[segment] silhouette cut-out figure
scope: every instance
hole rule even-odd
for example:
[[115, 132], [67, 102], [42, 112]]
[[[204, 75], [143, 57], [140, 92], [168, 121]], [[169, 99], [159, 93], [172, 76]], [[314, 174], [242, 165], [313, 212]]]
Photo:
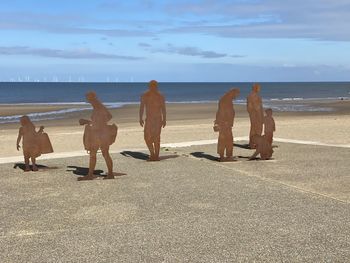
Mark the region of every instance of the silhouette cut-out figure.
[[252, 138], [253, 142], [256, 146], [256, 149], [254, 153], [249, 159], [252, 160], [256, 159], [256, 158], [260, 153], [261, 160], [267, 160], [271, 158], [273, 153], [272, 145], [270, 144], [265, 136], [258, 135], [254, 135]]
[[[233, 140], [232, 129], [234, 121], [235, 113], [233, 106], [233, 100], [239, 95], [240, 91], [239, 89], [232, 89], [224, 94], [220, 99], [218, 105], [218, 109], [216, 115], [216, 119], [214, 122], [214, 130], [219, 132], [218, 140], [217, 151], [220, 157], [220, 161], [231, 161], [233, 154]], [[226, 159], [225, 156], [225, 149], [226, 151]]]
[[250, 148], [253, 149], [256, 147], [252, 141], [252, 137], [255, 135], [262, 135], [263, 127], [263, 118], [264, 116], [263, 111], [262, 100], [259, 94], [260, 90], [260, 85], [256, 83], [256, 84], [253, 85], [251, 93], [248, 95], [247, 100], [247, 110], [249, 114], [251, 126], [250, 128], [249, 143]]
[[[160, 149], [160, 141], [161, 129], [166, 126], [166, 112], [165, 99], [163, 95], [158, 91], [158, 82], [154, 80], [149, 82], [149, 90], [147, 91], [141, 96], [141, 100], [139, 114], [139, 120], [141, 127], [144, 127], [144, 139], [150, 152], [150, 156], [149, 161], [160, 161], [159, 155]], [[146, 110], [146, 117], [145, 121], [143, 120], [144, 110]]]
[[43, 132], [45, 126], [41, 126], [38, 132], [28, 116], [22, 116], [20, 119], [21, 126], [18, 134], [16, 146], [18, 151], [20, 150], [20, 143], [22, 139], [22, 148], [24, 157], [25, 165], [24, 171], [26, 172], [31, 170], [29, 163], [31, 159], [32, 165], [32, 171], [38, 171], [38, 167], [36, 164], [36, 158], [40, 156], [41, 154], [52, 153], [53, 151], [51, 143], [47, 134]]
[[271, 110], [270, 108], [265, 110], [266, 115], [264, 118], [264, 134], [267, 140], [271, 145], [273, 141], [273, 134], [276, 130], [275, 126], [275, 122], [272, 116], [272, 108]]
[[97, 97], [95, 92], [87, 92], [86, 97], [87, 101], [92, 105], [93, 111], [91, 116], [91, 120], [80, 119], [79, 121], [80, 125], [85, 125], [84, 135], [83, 140], [85, 149], [89, 152], [90, 156], [89, 167], [89, 171], [87, 176], [81, 177], [77, 180], [91, 180], [95, 178], [94, 171], [96, 164], [96, 158], [97, 152], [100, 148], [108, 169], [108, 173], [105, 179], [114, 179], [113, 166], [113, 162], [111, 157], [109, 153], [109, 147], [115, 142], [117, 134], [118, 129], [116, 125], [108, 125], [108, 122], [112, 119], [112, 115], [105, 106], [101, 103]]

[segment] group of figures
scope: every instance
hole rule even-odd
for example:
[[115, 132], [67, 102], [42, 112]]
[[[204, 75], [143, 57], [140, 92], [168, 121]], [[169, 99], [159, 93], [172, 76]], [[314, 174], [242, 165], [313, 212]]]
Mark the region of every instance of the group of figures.
[[[107, 165], [108, 171], [106, 179], [113, 179], [115, 175], [113, 171], [113, 162], [109, 152], [110, 146], [115, 142], [118, 131], [117, 125], [108, 123], [112, 120], [112, 115], [97, 97], [95, 92], [87, 92], [86, 98], [93, 108], [92, 114], [90, 120], [80, 119], [79, 124], [85, 126], [83, 140], [84, 146], [90, 156], [88, 175], [79, 178], [78, 180], [92, 180], [95, 178], [94, 171], [96, 164], [97, 153], [100, 149]], [[157, 81], [153, 80], [149, 82], [149, 90], [144, 93], [141, 97], [139, 116], [139, 123], [144, 129], [144, 139], [149, 150], [150, 154], [149, 161], [159, 161], [161, 131], [166, 125], [166, 111], [165, 98], [158, 90], [158, 85]], [[249, 148], [255, 149], [255, 153], [249, 159], [254, 159], [260, 154], [261, 159], [265, 160], [271, 158], [273, 152], [272, 148], [273, 134], [275, 127], [271, 109], [266, 110], [266, 116], [264, 116], [262, 100], [259, 94], [260, 88], [260, 84], [254, 84], [251, 92], [247, 98], [247, 108], [250, 118], [251, 126], [249, 140]], [[240, 89], [231, 89], [219, 99], [218, 109], [214, 123], [214, 131], [219, 133], [217, 150], [220, 157], [220, 161], [229, 161], [233, 160], [233, 138], [232, 131], [235, 115], [233, 101], [240, 93]], [[21, 124], [17, 140], [17, 150], [20, 150], [20, 143], [21, 139], [25, 164], [25, 171], [31, 171], [29, 163], [32, 160], [32, 170], [37, 172], [36, 159], [39, 155], [54, 152], [49, 138], [47, 134], [43, 132], [44, 128], [42, 125], [37, 132], [34, 125], [27, 116], [22, 116], [20, 120]], [[264, 136], [262, 134], [264, 126]]]
[[[272, 109], [265, 109], [265, 117], [263, 107], [261, 96], [259, 95], [260, 89], [260, 84], [254, 84], [250, 93], [247, 98], [247, 110], [249, 114], [250, 120], [249, 149], [255, 149], [254, 153], [249, 159], [255, 159], [260, 154], [261, 159], [264, 160], [271, 158], [273, 151], [272, 147], [273, 137], [273, 133], [276, 129], [274, 120], [272, 116]], [[233, 100], [240, 95], [240, 89], [231, 89], [221, 97], [219, 101], [217, 114], [214, 123], [214, 131], [219, 132], [217, 151], [220, 157], [220, 161], [233, 161], [233, 136], [232, 131], [235, 115], [233, 104]], [[262, 135], [263, 129], [264, 127], [264, 135]], [[226, 158], [225, 155], [225, 150], [226, 152]]]

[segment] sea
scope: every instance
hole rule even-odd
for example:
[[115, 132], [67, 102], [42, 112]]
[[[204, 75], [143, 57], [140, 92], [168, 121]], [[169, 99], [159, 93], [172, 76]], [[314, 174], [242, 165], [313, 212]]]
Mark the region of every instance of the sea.
[[[107, 83], [41, 82], [0, 82], [0, 105], [31, 105], [35, 104], [40, 105], [75, 105], [75, 107], [67, 107], [66, 109], [46, 112], [32, 112], [27, 114], [33, 121], [64, 118], [66, 114], [73, 112], [87, 110], [92, 108], [85, 102], [85, 94], [89, 91], [95, 91], [99, 99], [109, 108], [118, 108], [130, 104], [135, 104], [139, 103], [141, 94], [148, 88], [148, 83], [137, 83], [133, 82], [123, 83]], [[311, 104], [309, 105], [306, 101], [339, 100], [350, 100], [350, 82], [266, 82], [261, 84], [261, 95], [263, 99], [264, 107], [270, 107], [277, 111], [332, 111], [332, 108], [324, 107], [316, 107]], [[240, 88], [240, 96], [236, 99], [235, 104], [245, 104], [247, 96], [251, 90], [252, 83], [236, 83], [220, 82], [200, 83], [190, 82], [188, 83], [160, 82], [158, 87], [160, 91], [165, 97], [168, 103], [196, 103], [217, 102], [222, 95], [231, 88]], [[0, 124], [18, 122], [20, 116], [16, 115], [11, 115], [7, 116], [0, 116]]]

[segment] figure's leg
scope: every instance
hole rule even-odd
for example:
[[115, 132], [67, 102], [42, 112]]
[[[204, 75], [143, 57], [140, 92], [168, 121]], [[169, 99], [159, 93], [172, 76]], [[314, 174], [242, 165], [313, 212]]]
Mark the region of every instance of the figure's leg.
[[26, 172], [31, 171], [29, 163], [29, 158], [30, 160], [29, 154], [28, 156], [25, 152], [24, 155], [25, 167], [24, 171]]
[[149, 160], [152, 160], [154, 158], [155, 154], [154, 145], [153, 145], [151, 133], [149, 125], [147, 125], [147, 120], [146, 122], [144, 132], [144, 139], [148, 148], [150, 153], [150, 157]]
[[158, 161], [161, 159], [159, 158], [160, 152], [160, 143], [161, 137], [162, 123], [161, 124], [160, 120], [154, 128], [156, 128], [151, 132], [153, 133], [152, 135], [154, 143], [155, 150], [154, 161]]
[[226, 141], [226, 154], [227, 160], [232, 160], [233, 154], [233, 140], [232, 129], [230, 126], [227, 130], [226, 139], [225, 137]]
[[94, 170], [96, 165], [97, 157], [97, 150], [91, 150], [90, 152], [89, 169], [88, 176], [93, 177]]
[[36, 165], [36, 158], [32, 157], [31, 156], [32, 166], [33, 171], [38, 171], [38, 167]]
[[152, 160], [154, 158], [155, 154], [155, 148], [153, 144], [153, 143], [150, 138], [148, 138], [146, 139], [145, 137], [146, 144], [149, 150], [150, 154], [149, 160]]
[[255, 134], [255, 130], [254, 128], [255, 122], [253, 114], [249, 114], [250, 118], [250, 126], [249, 141], [249, 147], [252, 149], [256, 148], [255, 147], [254, 142], [253, 144], [253, 139], [252, 139]]
[[225, 159], [224, 153], [225, 151], [225, 140], [224, 131], [220, 128], [219, 134], [218, 141], [217, 151], [220, 157], [220, 161], [224, 161]]
[[160, 160], [159, 156], [160, 152], [160, 136], [156, 138], [155, 137], [154, 144], [155, 153], [154, 156], [154, 161], [158, 161]]
[[114, 179], [113, 168], [113, 162], [111, 157], [109, 153], [109, 146], [102, 148], [102, 154], [104, 158], [108, 169], [108, 173], [106, 179]]
[[88, 175], [86, 176], [80, 177], [79, 176], [78, 181], [87, 180], [92, 180], [96, 178], [96, 176], [94, 174], [94, 170], [96, 165], [96, 161], [97, 149], [91, 149], [90, 151], [89, 168]]
[[256, 134], [261, 136], [263, 131], [263, 115], [259, 115], [258, 117], [257, 115], [256, 126]]

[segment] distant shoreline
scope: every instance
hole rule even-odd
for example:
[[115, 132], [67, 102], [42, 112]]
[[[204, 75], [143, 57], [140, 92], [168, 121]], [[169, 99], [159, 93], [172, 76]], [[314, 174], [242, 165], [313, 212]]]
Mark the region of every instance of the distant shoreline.
[[[5, 124], [18, 123], [19, 119], [22, 115], [27, 115], [34, 121], [50, 121], [68, 119], [74, 116], [86, 115], [91, 109], [89, 104], [81, 102], [76, 103], [72, 102], [73, 103], [26, 103], [4, 104], [0, 104], [0, 124], [5, 125]], [[350, 99], [341, 100], [339, 99], [331, 99], [321, 99], [313, 100], [309, 99], [305, 100], [264, 100], [264, 108], [271, 108], [276, 112], [314, 114], [319, 113], [323, 114], [336, 113], [341, 113], [346, 112], [347, 108], [350, 108]], [[194, 105], [207, 105], [212, 104], [216, 105], [217, 101], [197, 101], [187, 102], [167, 102], [167, 105], [172, 105], [175, 107], [186, 105], [193, 105], [193, 109], [197, 107]], [[138, 107], [139, 102], [125, 102], [117, 103], [104, 103], [111, 110], [127, 107]], [[246, 104], [244, 100], [238, 100], [234, 102], [235, 107], [240, 107], [245, 108]], [[340, 106], [343, 104], [349, 106]]]
[[[322, 101], [333, 101], [350, 100], [350, 96], [344, 96], [342, 97], [324, 97], [326, 98], [318, 97], [312, 98], [294, 97], [274, 98], [264, 99], [263, 97], [263, 102], [267, 103], [270, 102], [296, 102], [303, 101], [312, 103]], [[0, 103], [0, 107], [5, 106], [32, 106], [36, 105], [43, 106], [65, 106], [69, 105], [74, 106], [88, 106], [89, 104], [83, 101], [71, 102], [16, 102]], [[219, 100], [185, 100], [181, 101], [166, 101], [166, 103], [175, 104], [192, 104], [213, 103], [217, 103]], [[116, 104], [125, 105], [129, 105], [138, 104], [140, 101], [121, 101], [119, 102], [102, 102], [108, 106], [112, 106]], [[233, 101], [238, 104], [246, 103], [246, 98], [240, 98]]]

